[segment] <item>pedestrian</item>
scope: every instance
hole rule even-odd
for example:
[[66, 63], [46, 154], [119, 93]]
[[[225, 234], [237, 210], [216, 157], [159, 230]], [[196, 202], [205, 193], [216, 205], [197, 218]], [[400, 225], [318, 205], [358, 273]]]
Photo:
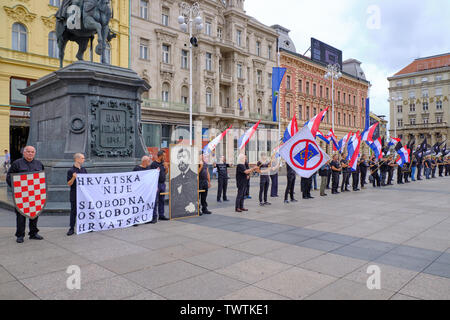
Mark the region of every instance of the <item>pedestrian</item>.
[[218, 185], [217, 198], [217, 202], [221, 203], [223, 197], [223, 201], [227, 202], [228, 201], [227, 194], [228, 178], [229, 179], [228, 175], [228, 171], [227, 171], [230, 166], [226, 161], [225, 157], [223, 156], [222, 155], [220, 163], [216, 164], [214, 164], [215, 169], [217, 169], [218, 177]]
[[332, 170], [330, 170], [332, 169], [328, 170], [327, 181], [326, 189], [329, 190], [330, 188], [331, 179], [332, 175]]
[[260, 183], [259, 198], [260, 206], [271, 205], [267, 200], [269, 186], [270, 184], [270, 162], [267, 158], [267, 156], [265, 152], [261, 153], [261, 159], [257, 164], [258, 169], [257, 171], [260, 175]]
[[[25, 174], [35, 172], [39, 172], [44, 170], [43, 164], [39, 161], [35, 159], [36, 149], [32, 146], [25, 146], [23, 150], [23, 157], [13, 162], [7, 173], [6, 181], [8, 186], [12, 188], [12, 179], [11, 174], [20, 173]], [[26, 217], [19, 213], [17, 209], [15, 210], [16, 216], [16, 231], [15, 236], [17, 237], [16, 242], [19, 243], [24, 243], [25, 229]], [[29, 219], [29, 239], [36, 240], [43, 240], [43, 237], [38, 234], [39, 230], [37, 227], [38, 217], [34, 219]]]
[[431, 168], [432, 176], [430, 177], [435, 178], [436, 178], [436, 177], [435, 173], [436, 175], [437, 163], [436, 158], [437, 157], [433, 156], [431, 158]]
[[425, 176], [427, 180], [431, 178], [430, 176], [431, 174], [431, 157], [429, 156], [427, 156], [424, 161], [424, 164]]
[[342, 158], [340, 162], [342, 170], [343, 177], [342, 180], [341, 188], [341, 192], [349, 192], [348, 187], [349, 180], [350, 174], [349, 170], [348, 162], [346, 159], [346, 154], [343, 154]]
[[212, 214], [212, 212], [208, 210], [208, 205], [207, 201], [208, 189], [212, 187], [211, 186], [210, 175], [208, 169], [208, 164], [207, 162], [208, 158], [206, 154], [202, 154], [201, 161], [199, 168], [199, 184], [200, 194], [201, 210], [201, 214]]
[[422, 180], [421, 175], [422, 169], [424, 165], [424, 163], [422, 157], [417, 157], [417, 179], [418, 181]]
[[[134, 168], [133, 170], [134, 172], [138, 171], [142, 171], [149, 170], [150, 168], [150, 163], [151, 161], [149, 156], [143, 156], [141, 159], [141, 163]], [[156, 209], [157, 211], [156, 205], [157, 207], [158, 193], [156, 197], [155, 205], [153, 213], [153, 218], [151, 222], [147, 222], [146, 224], [153, 224], [157, 223], [157, 218]], [[137, 227], [140, 225], [138, 224], [134, 224], [133, 227]]]
[[352, 190], [355, 191], [359, 191], [360, 189], [358, 187], [360, 176], [360, 166], [358, 161], [357, 159], [356, 170], [351, 172], [352, 178]]
[[271, 162], [270, 168], [271, 190], [271, 197], [276, 198], [278, 197], [278, 174], [280, 163], [280, 157], [274, 156]]
[[442, 156], [440, 156], [437, 158], [437, 162], [439, 177], [443, 177], [444, 165], [444, 160]]
[[330, 164], [332, 172], [332, 194], [339, 194], [338, 190], [339, 184], [339, 177], [342, 170], [339, 160], [339, 156], [336, 154], [334, 155], [333, 156], [333, 160]]
[[450, 156], [447, 156], [445, 163], [445, 176], [450, 176]]
[[404, 181], [404, 183], [408, 183], [411, 181], [408, 181], [410, 173], [409, 166], [410, 168], [410, 163], [408, 162], [404, 164], [402, 169]]
[[329, 159], [319, 170], [319, 175], [321, 178], [320, 192], [320, 196], [327, 196], [327, 194], [325, 192], [326, 187], [328, 178], [328, 173], [331, 169], [330, 165], [330, 161]]
[[[251, 199], [252, 197], [250, 195], [250, 175], [248, 175], [248, 177], [246, 186], [245, 195], [246, 199]], [[245, 164], [246, 170], [250, 169], [249, 162], [248, 163], [248, 158], [245, 154]], [[252, 171], [252, 175], [254, 172], [256, 171]]]
[[165, 197], [164, 193], [166, 192], [166, 177], [169, 172], [169, 166], [166, 162], [165, 156], [165, 152], [161, 149], [157, 154], [157, 158], [150, 164], [149, 169], [155, 170], [159, 170], [158, 186], [154, 209], [152, 222], [160, 220], [165, 221], [169, 220], [169, 218], [165, 217]]
[[412, 181], [416, 181], [417, 162], [417, 160], [415, 156], [413, 155], [412, 154], [411, 171], [411, 179]]
[[368, 165], [365, 154], [363, 154], [360, 160], [359, 165], [361, 177], [361, 189], [365, 189], [365, 185], [367, 184], [366, 179], [367, 175]]
[[381, 184], [382, 187], [386, 186], [386, 180], [387, 174], [389, 170], [388, 159], [384, 157], [379, 161], [380, 176]]
[[371, 160], [369, 162], [369, 168], [371, 171], [371, 172], [373, 187], [381, 187], [381, 181], [380, 177], [378, 173], [379, 165], [380, 164], [376, 162], [375, 157], [376, 156], [372, 156]]
[[76, 221], [77, 213], [77, 199], [76, 195], [77, 189], [77, 183], [76, 179], [79, 174], [87, 174], [87, 170], [83, 167], [84, 161], [85, 163], [85, 158], [84, 154], [80, 153], [76, 153], [73, 157], [74, 161], [73, 167], [69, 169], [67, 173], [67, 183], [70, 188], [70, 201], [71, 205], [70, 220], [70, 226], [66, 236], [70, 236], [74, 234], [74, 230]]
[[389, 156], [387, 160], [388, 170], [388, 177], [386, 186], [387, 185], [393, 185], [392, 182], [394, 174], [395, 167], [396, 165], [393, 159], [393, 156]]
[[290, 195], [290, 201], [293, 202], [298, 202], [294, 197], [294, 192], [296, 176], [296, 173], [289, 164], [286, 163], [287, 175], [287, 184], [285, 192], [285, 196], [284, 203], [287, 204], [289, 203], [288, 199], [288, 195]]
[[246, 212], [249, 210], [244, 208], [244, 204], [245, 194], [247, 187], [247, 183], [249, 176], [256, 168], [251, 169], [246, 167], [245, 162], [246, 164], [246, 157], [244, 154], [240, 154], [238, 158], [238, 164], [236, 167], [236, 175], [237, 191], [237, 195], [235, 205], [235, 212]]
[[5, 156], [4, 154], [4, 161], [3, 165], [4, 169], [4, 173], [7, 173], [9, 169], [11, 160], [10, 154], [6, 148], [4, 151]]
[[312, 199], [315, 198], [311, 196], [312, 182], [312, 177], [308, 178], [301, 177], [301, 187], [302, 195], [303, 199]]

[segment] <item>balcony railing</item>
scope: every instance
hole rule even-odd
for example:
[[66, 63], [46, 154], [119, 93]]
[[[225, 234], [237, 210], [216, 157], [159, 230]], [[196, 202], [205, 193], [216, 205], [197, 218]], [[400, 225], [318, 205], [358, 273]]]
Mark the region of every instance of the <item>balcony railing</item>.
[[251, 119], [256, 120], [268, 121], [272, 121], [272, 115], [267, 115], [255, 113], [250, 113], [249, 115]]
[[[143, 108], [141, 109], [151, 109], [164, 110], [189, 113], [189, 104], [170, 102], [165, 102], [161, 100], [153, 99], [143, 99], [141, 107]], [[198, 111], [198, 107], [197, 105], [193, 105], [192, 110], [193, 108], [193, 113], [197, 113]]]
[[235, 109], [233, 108], [226, 107], [222, 107], [222, 113], [225, 114], [229, 114], [234, 115], [235, 113]]
[[222, 73], [220, 75], [220, 81], [223, 83], [232, 83], [233, 79], [233, 78], [230, 74]]
[[160, 68], [162, 72], [165, 72], [174, 73], [174, 68], [173, 64], [169, 64], [162, 62], [160, 62]]
[[405, 124], [402, 126], [406, 129], [429, 129], [442, 128], [446, 128], [447, 126], [447, 122], [442, 122], [440, 123], [430, 123], [412, 124]]

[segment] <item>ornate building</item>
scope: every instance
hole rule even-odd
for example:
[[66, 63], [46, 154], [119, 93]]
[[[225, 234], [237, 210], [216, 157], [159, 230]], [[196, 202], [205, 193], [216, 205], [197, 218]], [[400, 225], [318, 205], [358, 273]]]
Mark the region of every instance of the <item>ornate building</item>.
[[[323, 77], [327, 72], [326, 66], [296, 52], [291, 39], [287, 36], [288, 30], [279, 26], [273, 26], [285, 35], [280, 36], [280, 66], [288, 69], [281, 85], [280, 94], [281, 119], [283, 132], [295, 114], [297, 118], [299, 128], [329, 105], [330, 108], [321, 124], [320, 129], [324, 134], [328, 133], [332, 126], [331, 94], [332, 88], [331, 80], [327, 80]], [[365, 104], [370, 84], [366, 79], [360, 66], [361, 62], [354, 59], [350, 59], [343, 62], [342, 77], [334, 82], [335, 96], [334, 102], [335, 124], [335, 133], [339, 140], [350, 131], [355, 132], [364, 130], [365, 122]], [[332, 147], [319, 140], [321, 146], [330, 154]], [[362, 150], [366, 148], [365, 143]]]
[[[226, 155], [230, 161], [234, 158], [239, 136], [245, 129], [262, 119], [260, 129], [277, 128], [277, 123], [272, 123], [271, 112], [271, 79], [272, 69], [276, 64], [277, 32], [244, 13], [244, 0], [233, 0], [223, 1], [203, 0], [199, 2], [204, 29], [197, 35], [198, 47], [193, 47], [193, 105], [194, 143], [199, 147], [203, 147], [211, 138], [232, 125], [233, 129], [218, 147], [216, 155]], [[151, 152], [161, 148], [165, 149], [178, 140], [180, 136], [189, 140], [189, 34], [181, 31], [178, 19], [181, 13], [181, 0], [133, 0], [131, 8], [131, 45], [132, 67], [138, 74], [149, 82], [152, 88], [143, 96], [142, 113], [144, 139]], [[271, 150], [271, 146], [265, 130], [258, 130], [258, 139], [253, 139], [248, 148], [250, 152], [250, 161], [256, 161], [256, 150]], [[240, 111], [239, 98], [243, 106]]]
[[[0, 20], [4, 24], [0, 31], [0, 148], [3, 154], [4, 149], [11, 150], [12, 159], [20, 157], [20, 149], [26, 143], [29, 129], [29, 110], [27, 98], [18, 91], [28, 86], [38, 79], [59, 68], [58, 52], [55, 29], [55, 14], [63, 0], [2, 0], [0, 7]], [[114, 17], [109, 24], [118, 37], [111, 41], [109, 52], [110, 62], [115, 65], [125, 67], [129, 66], [128, 48], [129, 44], [129, 0], [114, 0], [113, 5]], [[76, 44], [70, 42], [66, 48], [66, 59], [63, 63], [66, 65], [74, 61], [78, 48]], [[85, 59], [89, 60], [89, 52], [86, 52]], [[94, 55], [94, 61], [99, 62], [98, 56]]]
[[417, 144], [422, 142], [426, 136], [429, 145], [433, 145], [439, 141], [445, 141], [450, 135], [450, 53], [417, 59], [394, 75], [388, 78], [391, 101], [390, 108], [390, 132], [393, 136], [395, 131], [398, 137], [402, 138], [403, 144], [415, 138]]

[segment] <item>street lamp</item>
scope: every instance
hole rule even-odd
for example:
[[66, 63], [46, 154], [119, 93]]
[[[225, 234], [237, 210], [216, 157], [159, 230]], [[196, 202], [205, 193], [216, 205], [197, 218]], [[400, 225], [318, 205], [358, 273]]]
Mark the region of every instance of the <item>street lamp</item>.
[[324, 77], [326, 79], [330, 79], [331, 77], [332, 87], [332, 93], [331, 91], [332, 99], [332, 129], [334, 133], [334, 80], [337, 80], [342, 77], [342, 73], [340, 72], [340, 68], [339, 64], [329, 64], [327, 67], [327, 72]]
[[196, 2], [190, 5], [184, 1], [181, 5], [181, 13], [178, 18], [178, 22], [182, 31], [185, 32], [189, 32], [190, 45], [189, 46], [189, 87], [189, 110], [190, 116], [189, 131], [189, 135], [190, 146], [192, 146], [192, 110], [193, 98], [192, 89], [193, 85], [192, 64], [192, 46], [198, 47], [198, 43], [196, 37], [193, 36], [194, 25], [197, 32], [200, 32], [203, 28], [203, 21], [200, 15], [200, 9], [199, 4], [200, 3]]

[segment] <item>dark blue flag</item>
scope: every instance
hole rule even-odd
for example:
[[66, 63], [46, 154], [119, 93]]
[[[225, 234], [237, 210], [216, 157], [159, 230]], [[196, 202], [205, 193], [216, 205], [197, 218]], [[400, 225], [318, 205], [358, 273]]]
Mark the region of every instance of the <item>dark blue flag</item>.
[[277, 101], [281, 84], [283, 78], [286, 71], [286, 68], [281, 68], [275, 67], [273, 68], [272, 79], [272, 103], [273, 121], [276, 122], [277, 120]]

